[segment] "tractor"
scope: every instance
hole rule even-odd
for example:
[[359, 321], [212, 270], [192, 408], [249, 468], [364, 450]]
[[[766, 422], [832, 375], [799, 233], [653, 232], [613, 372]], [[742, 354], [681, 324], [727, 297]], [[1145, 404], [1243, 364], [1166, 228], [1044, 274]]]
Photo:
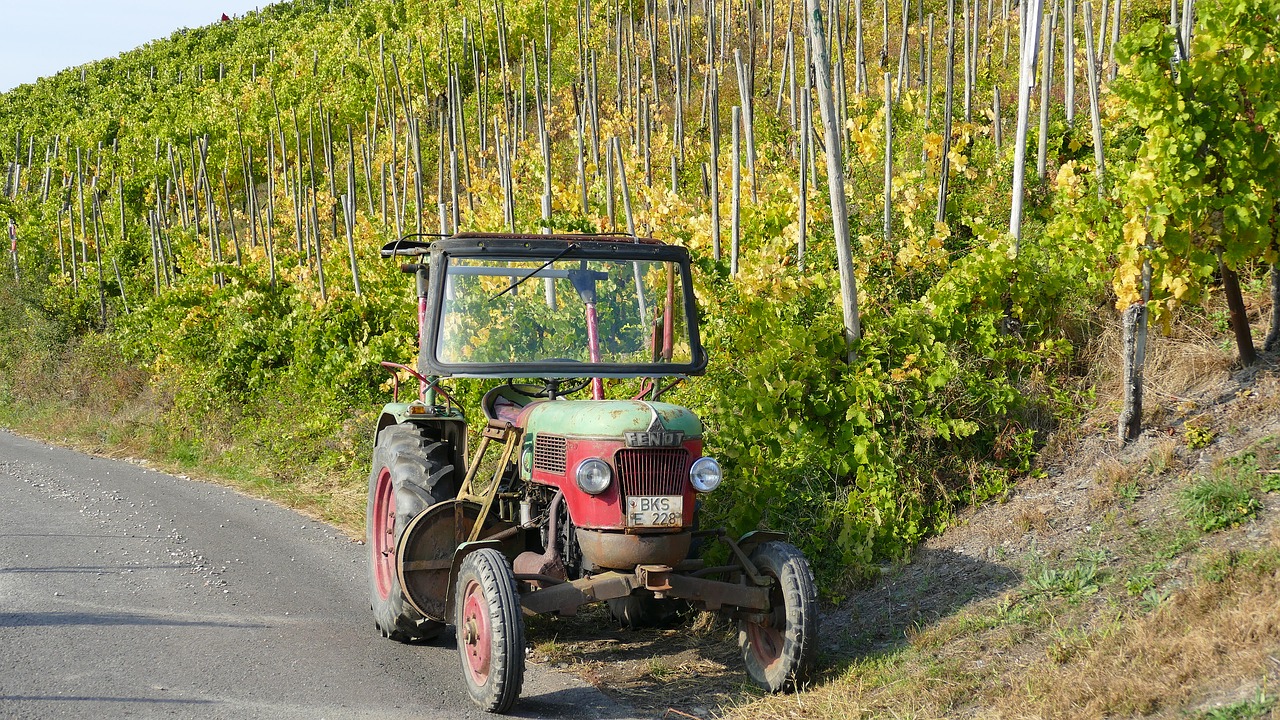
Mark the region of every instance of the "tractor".
[[[816, 657], [818, 616], [814, 578], [805, 556], [779, 533], [758, 530], [733, 538], [723, 529], [698, 527], [699, 496], [715, 491], [724, 477], [719, 462], [703, 454], [703, 426], [692, 411], [661, 400], [679, 382], [704, 372], [708, 360], [700, 343], [689, 253], [684, 248], [630, 235], [511, 235], [463, 233], [427, 240], [408, 236], [384, 245], [381, 256], [402, 259], [401, 270], [416, 277], [419, 335], [418, 367], [382, 362], [393, 374], [393, 401], [384, 407], [377, 425], [366, 507], [370, 597], [375, 623], [382, 636], [405, 642], [431, 639], [453, 625], [466, 686], [474, 702], [488, 712], [508, 712], [520, 695], [525, 665], [525, 614], [573, 615], [584, 605], [604, 600], [615, 618], [626, 625], [642, 625], [662, 603], [682, 603], [721, 614], [737, 624], [742, 656], [751, 678], [769, 692], [793, 689], [806, 681]], [[477, 377], [494, 381], [479, 403], [483, 418], [469, 418], [442, 380]], [[401, 400], [401, 377], [417, 379], [417, 399]]]

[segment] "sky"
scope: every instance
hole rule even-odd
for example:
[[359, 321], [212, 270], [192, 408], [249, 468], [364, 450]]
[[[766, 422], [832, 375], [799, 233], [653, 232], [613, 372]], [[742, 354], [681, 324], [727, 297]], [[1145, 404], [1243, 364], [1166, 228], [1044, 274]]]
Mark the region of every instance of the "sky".
[[0, 0], [0, 92], [55, 74], [60, 70], [104, 58], [113, 57], [153, 40], [170, 36], [176, 29], [200, 27], [219, 21], [223, 13], [234, 16], [271, 4], [274, 0]]

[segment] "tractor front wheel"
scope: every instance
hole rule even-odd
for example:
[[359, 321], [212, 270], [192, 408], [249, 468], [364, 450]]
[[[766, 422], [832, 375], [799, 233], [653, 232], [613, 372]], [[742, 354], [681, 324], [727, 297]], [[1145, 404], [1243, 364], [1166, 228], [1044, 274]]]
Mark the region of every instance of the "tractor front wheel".
[[454, 474], [447, 445], [428, 436], [423, 429], [411, 424], [399, 424], [386, 427], [379, 433], [375, 447], [367, 501], [366, 544], [369, 550], [370, 603], [376, 626], [383, 636], [403, 642], [434, 638], [443, 630], [445, 624], [422, 617], [405, 599], [396, 571], [396, 547], [410, 521], [424, 509], [454, 496]]
[[770, 593], [771, 608], [762, 622], [739, 620], [739, 644], [747, 670], [754, 681], [770, 693], [798, 687], [806, 681], [816, 660], [818, 611], [815, 585], [810, 567], [801, 551], [788, 543], [774, 541], [761, 544], [752, 552], [750, 558], [760, 572], [774, 580]]
[[455, 616], [457, 641], [467, 688], [473, 701], [486, 712], [507, 712], [521, 693], [525, 659], [525, 638], [523, 618], [516, 581], [510, 565], [498, 549], [482, 548], [467, 555], [463, 560], [456, 579]]

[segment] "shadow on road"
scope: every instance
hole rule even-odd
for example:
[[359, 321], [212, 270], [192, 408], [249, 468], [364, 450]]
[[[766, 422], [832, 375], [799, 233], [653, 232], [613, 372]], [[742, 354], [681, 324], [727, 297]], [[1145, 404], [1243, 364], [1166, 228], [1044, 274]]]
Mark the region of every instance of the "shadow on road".
[[629, 720], [643, 716], [634, 709], [619, 704], [590, 688], [569, 688], [531, 697], [522, 696], [507, 716], [521, 718], [532, 718], [589, 717], [601, 720]]
[[21, 612], [17, 613], [0, 613], [0, 627], [42, 627], [79, 625], [98, 626], [178, 626], [201, 627], [243, 628], [262, 628], [267, 626], [260, 623], [217, 622], [201, 620], [184, 620], [165, 617], [127, 613], [44, 612]]

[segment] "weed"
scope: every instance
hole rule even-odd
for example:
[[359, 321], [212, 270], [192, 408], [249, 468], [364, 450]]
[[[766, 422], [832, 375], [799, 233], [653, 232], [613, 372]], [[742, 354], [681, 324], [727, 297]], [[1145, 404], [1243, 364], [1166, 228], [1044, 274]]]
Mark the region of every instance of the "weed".
[[1127, 503], [1132, 503], [1136, 501], [1140, 494], [1139, 484], [1135, 481], [1122, 484], [1116, 489], [1117, 495]]
[[1065, 664], [1082, 651], [1091, 648], [1090, 636], [1086, 631], [1076, 628], [1058, 628], [1053, 631], [1053, 641], [1046, 648], [1046, 653], [1050, 659], [1059, 664]]
[[1180, 502], [1184, 515], [1191, 524], [1206, 533], [1233, 526], [1251, 517], [1261, 509], [1261, 504], [1252, 494], [1249, 488], [1235, 478], [1227, 477], [1201, 478], [1180, 494]]
[[1264, 690], [1259, 690], [1257, 697], [1243, 700], [1224, 706], [1207, 710], [1195, 716], [1199, 720], [1250, 720], [1267, 716], [1276, 704], [1277, 697], [1267, 695]]
[[1280, 567], [1280, 549], [1272, 548], [1265, 548], [1258, 550], [1230, 550], [1213, 554], [1203, 561], [1196, 570], [1197, 577], [1211, 583], [1221, 583], [1229, 579], [1239, 571], [1245, 571], [1255, 575], [1265, 575], [1273, 572]]
[[1217, 438], [1217, 432], [1207, 426], [1195, 424], [1188, 422], [1185, 428], [1185, 437], [1188, 448], [1193, 450], [1202, 449], [1211, 444]]
[[1261, 475], [1258, 485], [1258, 489], [1262, 492], [1267, 493], [1280, 491], [1280, 471], [1273, 470]]
[[1153, 588], [1149, 588], [1143, 592], [1139, 603], [1139, 607], [1143, 612], [1148, 613], [1153, 612], [1169, 598], [1172, 594], [1171, 590], [1166, 589], [1160, 590]]
[[1078, 562], [1068, 568], [1062, 569], [1043, 567], [1028, 580], [1028, 585], [1039, 594], [1067, 599], [1074, 603], [1098, 592], [1101, 578], [1097, 565], [1091, 562]]
[[1109, 561], [1110, 557], [1108, 551], [1102, 548], [1083, 548], [1077, 552], [1075, 558], [1078, 563], [1089, 563], [1095, 565], [1102, 565]]
[[1015, 523], [1019, 530], [1025, 533], [1033, 529], [1042, 532], [1046, 532], [1050, 527], [1048, 520], [1048, 514], [1042, 507], [1030, 507], [1019, 511], [1015, 519]]
[[1155, 585], [1155, 581], [1154, 574], [1140, 573], [1126, 580], [1125, 585], [1126, 590], [1130, 595], [1137, 596], [1142, 596]]
[[661, 659], [655, 658], [650, 660], [647, 666], [647, 674], [657, 680], [662, 680], [670, 677], [677, 671]]
[[570, 649], [565, 643], [560, 643], [557, 635], [549, 640], [536, 644], [534, 648], [535, 653], [539, 656], [540, 661], [549, 664], [564, 664], [569, 662], [574, 658]]

